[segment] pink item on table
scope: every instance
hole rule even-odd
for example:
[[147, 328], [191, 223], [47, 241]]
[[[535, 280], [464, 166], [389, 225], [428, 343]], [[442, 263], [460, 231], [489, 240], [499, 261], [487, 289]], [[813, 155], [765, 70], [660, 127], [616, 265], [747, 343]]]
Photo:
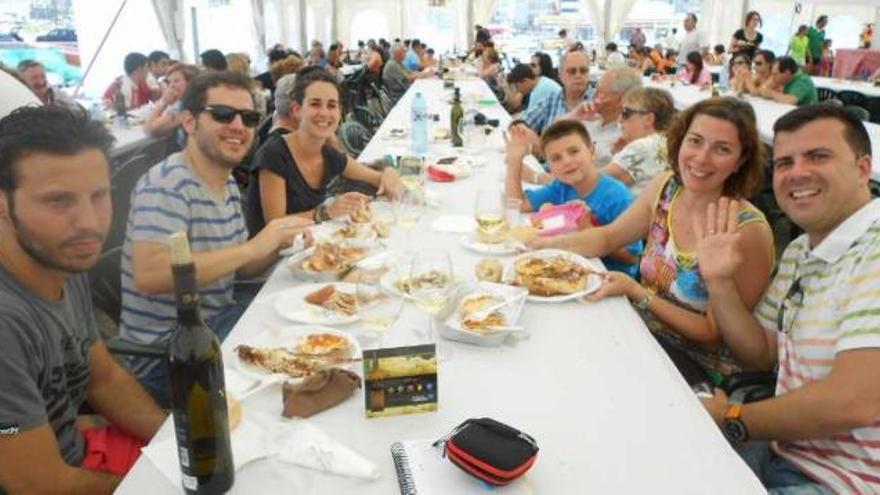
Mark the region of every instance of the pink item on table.
[[576, 231], [585, 219], [592, 221], [591, 219], [587, 219], [588, 209], [583, 203], [576, 202], [560, 205], [556, 205], [542, 209], [531, 216], [531, 223], [538, 228], [539, 235], [544, 236], [551, 236]]

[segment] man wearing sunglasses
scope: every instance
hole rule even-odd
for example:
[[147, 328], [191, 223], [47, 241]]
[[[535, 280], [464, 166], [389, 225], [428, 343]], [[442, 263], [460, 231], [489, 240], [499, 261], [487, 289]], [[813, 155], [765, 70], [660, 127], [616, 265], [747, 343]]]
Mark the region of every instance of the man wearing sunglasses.
[[[122, 267], [122, 290], [121, 335], [128, 340], [147, 344], [166, 340], [176, 313], [174, 301], [168, 242], [171, 233], [183, 231], [188, 233], [196, 266], [202, 306], [207, 324], [223, 340], [246, 307], [246, 299], [234, 297], [233, 288], [236, 276], [246, 278], [260, 274], [276, 260], [279, 249], [289, 246], [311, 221], [293, 216], [275, 219], [249, 240], [243, 215], [239, 190], [230, 173], [241, 161], [251, 146], [261, 116], [255, 112], [250, 79], [243, 75], [224, 71], [201, 74], [190, 82], [182, 99], [182, 125], [188, 136], [186, 148], [150, 169], [135, 185], [124, 248]], [[133, 358], [128, 364], [139, 379], [161, 404], [168, 403], [165, 368], [158, 361]]]
[[880, 278], [880, 200], [870, 198], [869, 181], [872, 164], [870, 139], [861, 121], [840, 107], [821, 104], [792, 110], [774, 124], [773, 188], [778, 205], [805, 233], [790, 243], [780, 259], [777, 274], [752, 315], [738, 296], [733, 277], [741, 262], [735, 225], [739, 207], [723, 199], [708, 208], [705, 221], [696, 223], [700, 271], [713, 298], [712, 313], [726, 345], [746, 369], [778, 369], [776, 397], [745, 405], [719, 391], [703, 403], [771, 493], [880, 493]]

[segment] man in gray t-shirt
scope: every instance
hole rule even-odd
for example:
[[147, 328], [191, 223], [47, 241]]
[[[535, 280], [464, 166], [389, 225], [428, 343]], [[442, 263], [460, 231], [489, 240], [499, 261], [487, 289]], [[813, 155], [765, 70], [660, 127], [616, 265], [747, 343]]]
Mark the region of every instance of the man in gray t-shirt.
[[[59, 106], [21, 108], [0, 120], [0, 343], [0, 492], [110, 494], [139, 455], [138, 446], [150, 440], [166, 416], [135, 380], [108, 352], [97, 332], [86, 272], [94, 266], [107, 233], [111, 215], [108, 151], [113, 139], [102, 124], [89, 120], [87, 113]], [[108, 426], [80, 429], [76, 423], [80, 409], [87, 402], [93, 411], [110, 421]]]
[[430, 70], [418, 71], [411, 71], [404, 66], [403, 62], [406, 56], [406, 48], [401, 44], [397, 44], [393, 47], [392, 54], [392, 59], [387, 62], [383, 70], [382, 79], [383, 84], [392, 102], [395, 103], [402, 97], [414, 80], [429, 77], [434, 73]]

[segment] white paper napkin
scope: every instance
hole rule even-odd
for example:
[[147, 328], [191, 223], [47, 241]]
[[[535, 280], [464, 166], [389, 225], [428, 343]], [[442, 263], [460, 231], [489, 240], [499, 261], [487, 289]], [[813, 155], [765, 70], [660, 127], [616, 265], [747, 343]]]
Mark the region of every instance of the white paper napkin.
[[431, 227], [435, 232], [450, 233], [456, 233], [460, 234], [473, 232], [476, 228], [476, 222], [472, 217], [461, 215], [441, 215], [432, 223]]
[[[266, 457], [268, 454], [263, 441], [263, 432], [254, 424], [245, 418], [232, 433], [231, 438], [233, 459], [236, 472], [243, 466], [255, 460]], [[163, 440], [149, 444], [142, 449], [142, 452], [174, 486], [182, 486], [182, 482], [177, 445], [175, 435], [171, 436]]]
[[277, 439], [276, 450], [271, 453], [280, 461], [320, 471], [324, 471], [345, 476], [366, 479], [375, 479], [379, 477], [379, 472], [375, 464], [328, 435], [322, 430], [306, 420], [294, 419], [280, 423], [271, 438]]

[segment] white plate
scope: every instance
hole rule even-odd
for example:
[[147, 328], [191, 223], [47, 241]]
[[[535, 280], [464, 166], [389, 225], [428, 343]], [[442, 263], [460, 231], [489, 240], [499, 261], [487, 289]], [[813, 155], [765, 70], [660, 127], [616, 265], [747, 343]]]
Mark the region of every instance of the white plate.
[[[305, 260], [312, 256], [315, 246], [294, 254], [286, 261], [287, 265], [298, 279], [310, 282], [329, 282], [338, 281], [342, 275], [349, 271], [348, 267], [340, 270], [317, 272], [305, 269], [302, 265]], [[376, 239], [349, 239], [344, 244], [348, 246], [363, 247], [369, 248], [363, 260], [372, 255], [382, 244]]]
[[473, 235], [467, 235], [462, 237], [462, 245], [468, 249], [479, 253], [501, 255], [514, 254], [525, 249], [524, 245], [520, 241], [510, 240], [499, 243], [490, 244], [477, 241]]
[[451, 314], [447, 317], [441, 330], [441, 335], [448, 339], [483, 346], [499, 346], [508, 338], [526, 336], [526, 332], [520, 331], [504, 330], [489, 332], [481, 332], [466, 329], [461, 324], [461, 315], [459, 306], [463, 298], [472, 294], [485, 293], [496, 295], [508, 302], [498, 310], [505, 316], [508, 326], [516, 326], [528, 292], [525, 288], [486, 282], [474, 282], [462, 285], [456, 295], [455, 308]]
[[[505, 268], [502, 279], [506, 284], [513, 280], [515, 273], [515, 264], [517, 260], [529, 257], [551, 258], [561, 255], [593, 271], [600, 272], [606, 271], [598, 260], [588, 259], [574, 253], [567, 251], [555, 249], [546, 249], [522, 254], [513, 259]], [[591, 294], [600, 288], [602, 281], [601, 276], [592, 273], [588, 275], [586, 287], [583, 290], [570, 294], [545, 297], [546, 296], [528, 295], [528, 301], [552, 303], [563, 302], [576, 299], [585, 295]]]
[[[317, 283], [298, 286], [281, 291], [275, 298], [275, 309], [283, 317], [290, 320], [307, 324], [326, 325], [342, 325], [354, 322], [359, 319], [359, 315], [344, 315], [330, 311], [320, 306], [310, 304], [304, 301], [305, 296], [324, 287], [327, 283]], [[333, 284], [336, 290], [351, 294], [356, 294], [356, 284], [338, 282]]]
[[313, 229], [313, 234], [316, 240], [328, 242], [346, 242], [354, 240], [363, 241], [368, 241], [375, 240], [378, 236], [373, 226], [372, 222], [358, 223], [353, 224], [357, 230], [356, 236], [344, 238], [336, 235], [340, 230], [348, 226], [350, 222], [344, 221], [333, 221], [323, 223]]
[[[348, 334], [334, 329], [312, 325], [299, 325], [295, 326], [275, 327], [267, 328], [248, 337], [242, 344], [254, 347], [295, 347], [303, 337], [315, 333], [327, 333], [345, 337], [349, 342], [350, 356], [359, 358], [362, 354], [361, 348], [355, 338]], [[273, 374], [253, 366], [249, 365], [238, 358], [237, 352], [233, 351], [233, 360], [237, 371], [254, 379], [262, 380]], [[357, 363], [343, 363], [335, 366], [348, 367], [354, 369]], [[301, 380], [302, 378], [289, 377], [290, 380]]]

